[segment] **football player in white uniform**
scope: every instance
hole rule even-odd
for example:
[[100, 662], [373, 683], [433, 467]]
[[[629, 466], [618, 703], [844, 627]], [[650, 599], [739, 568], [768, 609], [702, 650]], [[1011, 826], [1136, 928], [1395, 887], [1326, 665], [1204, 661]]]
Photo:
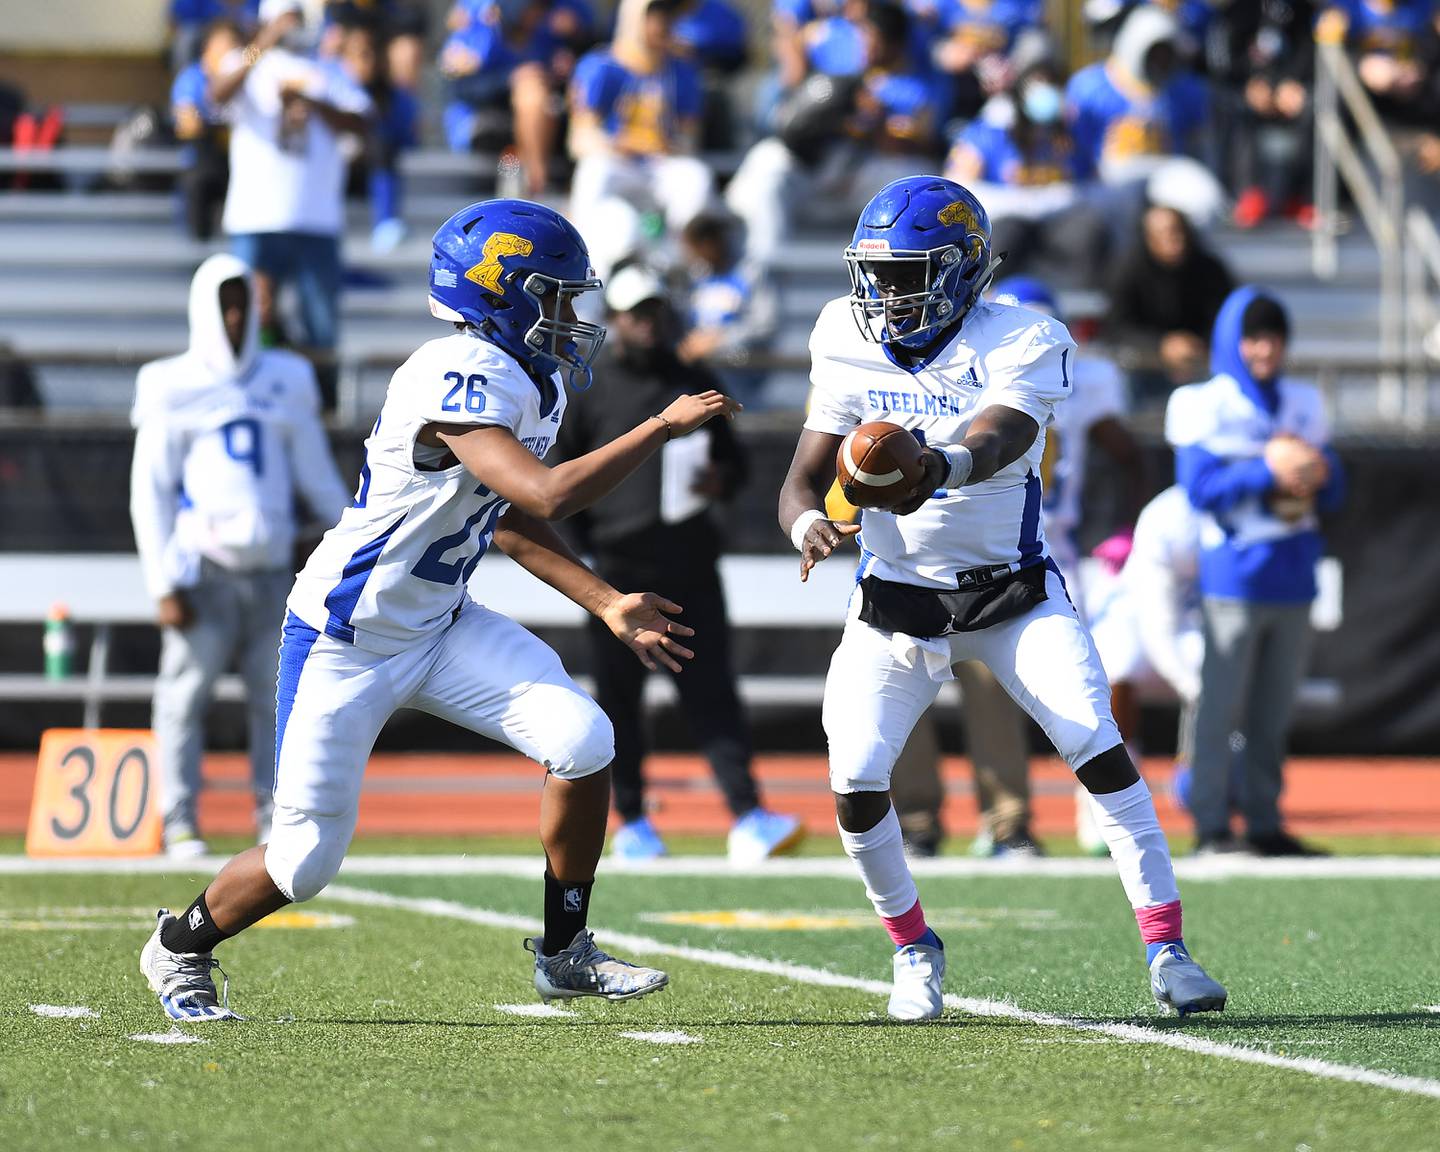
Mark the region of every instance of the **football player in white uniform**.
[[826, 305], [811, 335], [813, 402], [780, 497], [780, 523], [802, 555], [801, 579], [857, 529], [830, 521], [821, 510], [841, 439], [859, 423], [888, 419], [924, 438], [926, 473], [909, 498], [889, 510], [864, 510], [858, 584], [827, 681], [823, 714], [841, 839], [896, 947], [890, 1016], [904, 1020], [932, 1019], [941, 1013], [944, 947], [925, 921], [888, 793], [890, 770], [911, 729], [959, 660], [979, 659], [1043, 729], [1093, 798], [1096, 816], [1138, 920], [1156, 1002], [1181, 1014], [1223, 1008], [1227, 992], [1190, 957], [1182, 941], [1180, 903], [1169, 852], [1149, 791], [1131, 763], [1112, 718], [1105, 674], [1046, 548], [1041, 517], [1044, 430], [1069, 392], [1074, 346], [1062, 324], [1036, 312], [982, 301], [995, 269], [987, 213], [967, 189], [940, 177], [918, 176], [891, 182], [866, 205], [846, 255], [853, 293]]
[[350, 499], [329, 451], [320, 417], [319, 395], [311, 365], [293, 352], [260, 349], [254, 276], [249, 266], [228, 253], [204, 260], [192, 279], [189, 300], [190, 345], [185, 353], [145, 364], [138, 373], [132, 422], [137, 430], [131, 477], [131, 516], [147, 590], [156, 602], [163, 644], [152, 715], [160, 762], [165, 849], [178, 857], [205, 853], [196, 825], [206, 713], [215, 682], [234, 658], [246, 687], [249, 747], [259, 843], [268, 839], [273, 789], [277, 631], [284, 618], [286, 596], [293, 578], [297, 491], [321, 528], [333, 525]]
[[666, 974], [609, 957], [597, 948], [586, 926], [591, 885], [604, 842], [614, 741], [610, 721], [567, 675], [555, 653], [523, 627], [469, 599], [465, 582], [492, 541], [520, 565], [601, 618], [647, 667], [679, 668], [691, 630], [666, 618], [681, 607], [649, 592], [622, 594], [598, 578], [571, 553], [547, 523], [601, 499], [667, 440], [737, 408], [718, 391], [682, 397], [613, 442], [551, 470], [541, 462], [558, 432], [566, 402], [565, 384], [585, 388], [605, 329], [576, 320], [574, 299], [599, 287], [580, 233], [550, 208], [522, 201], [498, 200], [468, 206], [435, 234], [430, 271], [430, 310], [458, 331], [423, 345], [395, 374], [373, 431], [354, 500], [311, 557], [292, 589], [280, 649], [274, 823], [269, 843], [234, 857], [179, 918], [161, 910], [140, 967], [171, 1018], [196, 1021], [234, 1018], [211, 979], [214, 946], [288, 903], [312, 899], [335, 877], [354, 831], [366, 759], [386, 719], [399, 707], [416, 707], [509, 745], [545, 765], [540, 834], [546, 856], [543, 937], [525, 944], [535, 952], [534, 983], [543, 999], [591, 996], [627, 1000], [665, 987]]

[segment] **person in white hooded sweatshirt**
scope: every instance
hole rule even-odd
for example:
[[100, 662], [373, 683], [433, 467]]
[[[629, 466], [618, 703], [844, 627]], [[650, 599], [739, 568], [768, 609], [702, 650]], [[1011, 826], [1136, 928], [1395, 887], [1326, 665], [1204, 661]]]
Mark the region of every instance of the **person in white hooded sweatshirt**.
[[196, 825], [205, 714], [215, 682], [233, 659], [245, 681], [257, 829], [264, 840], [272, 802], [275, 695], [279, 639], [293, 568], [296, 489], [313, 517], [328, 528], [350, 501], [330, 452], [320, 420], [318, 388], [309, 362], [290, 352], [260, 349], [253, 272], [237, 257], [222, 253], [205, 260], [192, 279], [189, 302], [190, 345], [185, 353], [145, 364], [138, 373], [132, 422], [137, 432], [131, 479], [131, 516], [147, 590], [155, 600], [163, 647], [152, 715], [161, 769], [166, 848], [175, 855], [199, 855], [206, 849]]

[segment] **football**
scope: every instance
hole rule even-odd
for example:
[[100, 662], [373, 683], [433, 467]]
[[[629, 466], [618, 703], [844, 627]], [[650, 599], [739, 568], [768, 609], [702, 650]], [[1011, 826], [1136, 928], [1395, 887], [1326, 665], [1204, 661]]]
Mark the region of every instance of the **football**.
[[911, 492], [924, 473], [923, 446], [909, 430], [893, 423], [878, 421], [861, 425], [846, 435], [837, 452], [836, 469], [842, 493], [851, 504], [861, 508], [888, 508], [898, 503]]

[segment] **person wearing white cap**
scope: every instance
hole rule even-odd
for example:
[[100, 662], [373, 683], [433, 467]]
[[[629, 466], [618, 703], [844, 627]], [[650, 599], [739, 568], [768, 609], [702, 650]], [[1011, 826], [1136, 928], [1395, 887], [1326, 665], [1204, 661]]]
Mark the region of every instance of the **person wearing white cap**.
[[368, 95], [337, 68], [322, 65], [299, 54], [305, 9], [299, 0], [261, 0], [260, 29], [248, 47], [231, 54], [210, 86], [214, 103], [227, 108], [231, 121], [230, 182], [222, 223], [236, 254], [255, 270], [263, 308], [262, 329], [274, 331], [273, 303], [284, 282], [295, 281], [308, 346], [329, 349], [336, 343], [341, 268], [339, 251], [346, 166], [340, 136], [363, 133], [372, 108]]
[[[737, 694], [729, 647], [730, 636], [718, 566], [722, 537], [709, 506], [730, 500], [746, 479], [747, 460], [728, 423], [722, 420], [667, 445], [598, 504], [570, 521], [583, 551], [593, 556], [596, 571], [609, 581], [643, 579], [685, 605], [685, 622], [695, 629], [694, 658], [674, 681], [694, 738], [708, 760], [734, 820], [726, 845], [732, 861], [750, 864], [790, 849], [805, 835], [798, 819], [764, 809], [752, 774], [748, 724]], [[561, 459], [574, 459], [613, 437], [616, 428], [688, 391], [716, 388], [714, 375], [701, 364], [684, 364], [676, 353], [677, 322], [660, 278], [648, 268], [630, 263], [614, 274], [605, 291], [609, 341], [602, 357], [607, 384], [602, 393], [584, 392], [573, 398], [555, 448]], [[618, 858], [640, 860], [665, 854], [665, 845], [647, 816], [642, 766], [645, 750], [642, 698], [645, 670], [607, 632], [589, 630], [597, 701], [615, 726], [615, 758], [611, 765], [615, 806], [622, 823], [611, 842]]]

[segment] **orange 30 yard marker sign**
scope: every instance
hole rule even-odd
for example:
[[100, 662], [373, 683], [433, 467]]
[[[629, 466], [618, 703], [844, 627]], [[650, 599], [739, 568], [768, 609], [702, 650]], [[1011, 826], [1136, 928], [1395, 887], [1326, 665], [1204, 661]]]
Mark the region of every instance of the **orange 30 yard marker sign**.
[[160, 851], [162, 831], [158, 773], [155, 768], [153, 735], [149, 730], [87, 729], [51, 729], [42, 738], [25, 850], [30, 856], [100, 856], [125, 857], [153, 855]]

